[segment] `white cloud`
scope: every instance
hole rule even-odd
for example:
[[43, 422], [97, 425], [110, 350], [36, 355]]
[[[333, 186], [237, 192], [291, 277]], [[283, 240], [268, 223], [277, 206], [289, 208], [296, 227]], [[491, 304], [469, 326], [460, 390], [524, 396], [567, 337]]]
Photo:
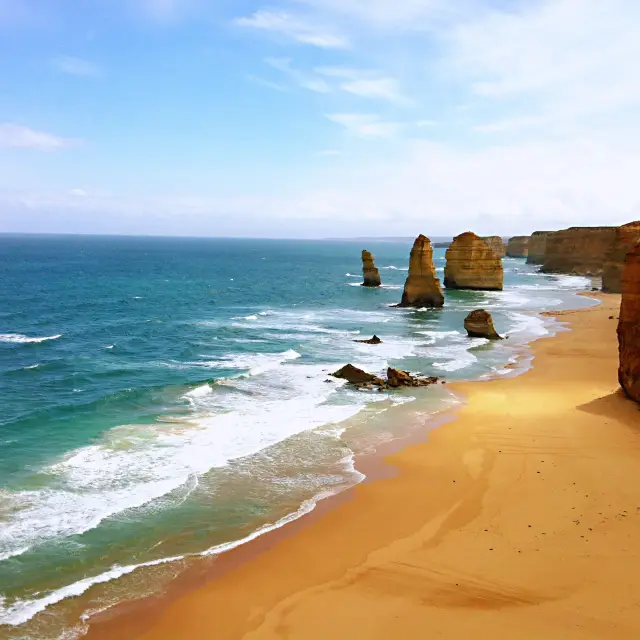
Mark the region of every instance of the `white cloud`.
[[257, 85], [265, 87], [276, 91], [283, 92], [287, 92], [288, 88], [278, 83], [274, 82], [252, 75], [247, 75], [246, 78], [251, 82]]
[[274, 32], [283, 35], [300, 43], [307, 44], [326, 49], [339, 49], [348, 47], [350, 42], [344, 37], [330, 32], [311, 22], [284, 11], [259, 10], [249, 17], [235, 18], [234, 23], [239, 26]]
[[533, 127], [544, 125], [549, 123], [548, 117], [540, 116], [520, 116], [509, 118], [482, 124], [474, 125], [473, 130], [478, 132], [485, 133], [510, 132], [517, 131]]
[[393, 137], [400, 132], [404, 125], [402, 123], [384, 120], [381, 116], [374, 114], [350, 113], [344, 113], [342, 114], [327, 114], [326, 117], [330, 120], [345, 127], [349, 132], [357, 136], [365, 138], [388, 138]]
[[42, 150], [53, 150], [77, 145], [79, 141], [61, 137], [50, 133], [35, 130], [25, 126], [13, 123], [0, 123], [0, 147], [13, 148], [28, 148]]
[[303, 72], [292, 67], [290, 58], [268, 58], [264, 61], [272, 67], [283, 73], [290, 78], [299, 86], [313, 92], [323, 94], [330, 93], [332, 89], [326, 81], [314, 75]]
[[52, 60], [53, 66], [58, 70], [64, 73], [72, 75], [80, 76], [95, 77], [100, 75], [100, 69], [94, 64], [81, 58], [66, 55], [57, 57]]
[[409, 102], [402, 94], [399, 85], [398, 81], [392, 78], [382, 77], [384, 78], [363, 78], [346, 82], [341, 84], [341, 88], [345, 91], [364, 98], [379, 99], [400, 104], [405, 104]]

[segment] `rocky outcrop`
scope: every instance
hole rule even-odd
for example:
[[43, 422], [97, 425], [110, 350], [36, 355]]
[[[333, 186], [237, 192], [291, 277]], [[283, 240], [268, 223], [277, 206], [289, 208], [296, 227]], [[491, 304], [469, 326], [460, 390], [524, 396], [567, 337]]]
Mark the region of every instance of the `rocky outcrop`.
[[527, 257], [529, 252], [529, 246], [530, 236], [516, 236], [509, 239], [506, 250], [506, 254], [508, 257], [517, 258]]
[[531, 236], [529, 242], [528, 249], [527, 264], [543, 264], [546, 250], [547, 238], [555, 232], [551, 231], [536, 231]]
[[640, 221], [634, 221], [618, 228], [615, 233], [614, 241], [605, 260], [603, 270], [602, 291], [612, 293], [622, 293], [622, 274], [627, 253], [640, 241]]
[[421, 378], [415, 377], [405, 371], [399, 370], [389, 367], [387, 371], [387, 385], [391, 388], [397, 388], [403, 386], [415, 387], [422, 386], [427, 386], [438, 382], [439, 378], [435, 377]]
[[504, 277], [502, 261], [480, 237], [470, 231], [457, 236], [446, 253], [445, 277], [444, 282], [446, 287], [450, 289], [496, 290], [502, 290]]
[[505, 257], [506, 251], [505, 245], [503, 239], [499, 236], [491, 236], [487, 237], [482, 238], [491, 249], [501, 258]]
[[381, 284], [381, 280], [379, 271], [375, 266], [373, 255], [368, 250], [363, 250], [362, 253], [363, 273], [364, 279], [362, 286], [371, 287], [379, 287]]
[[409, 272], [405, 284], [400, 307], [441, 307], [445, 304], [440, 281], [436, 276], [433, 260], [433, 251], [429, 239], [421, 234], [415, 241], [410, 256]]
[[548, 273], [566, 273], [578, 275], [588, 275], [597, 276], [602, 274], [605, 258], [608, 254], [615, 239], [616, 227], [573, 227], [555, 233], [547, 237], [546, 247], [542, 271]]
[[493, 339], [502, 339], [500, 335], [496, 332], [491, 314], [482, 308], [469, 313], [464, 322], [464, 327], [467, 332], [469, 337], [475, 337]]
[[376, 335], [372, 335], [374, 336], [370, 339], [362, 340], [354, 340], [354, 342], [366, 344], [376, 345], [382, 343], [382, 340]]
[[367, 385], [384, 386], [384, 380], [366, 372], [350, 364], [348, 364], [343, 367], [331, 375], [337, 378], [346, 380], [348, 383], [356, 385]]
[[413, 376], [408, 372], [395, 369], [389, 367], [387, 371], [387, 379], [386, 381], [362, 370], [350, 364], [347, 364], [339, 370], [331, 375], [334, 377], [347, 380], [348, 383], [360, 389], [377, 389], [381, 391], [385, 389], [392, 389], [405, 386], [410, 387], [422, 387], [437, 383], [441, 380], [436, 377], [425, 377], [427, 378]]
[[627, 396], [640, 403], [640, 244], [636, 244], [627, 254], [622, 276], [622, 296], [618, 328], [619, 352], [620, 361], [619, 368], [619, 382]]

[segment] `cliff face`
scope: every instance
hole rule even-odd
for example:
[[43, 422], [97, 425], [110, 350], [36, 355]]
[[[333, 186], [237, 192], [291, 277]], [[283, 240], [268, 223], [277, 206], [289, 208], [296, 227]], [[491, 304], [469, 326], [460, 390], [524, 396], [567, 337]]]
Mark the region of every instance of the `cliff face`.
[[503, 290], [503, 270], [502, 261], [480, 237], [470, 231], [456, 237], [446, 253], [445, 282], [446, 287], [452, 289]]
[[528, 249], [527, 264], [543, 264], [546, 250], [547, 240], [548, 237], [555, 233], [551, 231], [536, 231], [530, 237]]
[[363, 250], [362, 253], [363, 273], [364, 279], [362, 285], [369, 287], [377, 287], [381, 285], [381, 280], [379, 271], [375, 266], [373, 255], [368, 250]]
[[616, 227], [573, 227], [555, 233], [547, 238], [546, 248], [542, 271], [549, 273], [568, 273], [580, 275], [601, 275], [605, 259], [615, 239]]
[[499, 236], [490, 236], [488, 237], [484, 237], [482, 238], [489, 247], [495, 252], [498, 257], [502, 258], [506, 255], [506, 250], [503, 239]]
[[635, 245], [640, 239], [640, 221], [635, 221], [619, 227], [616, 231], [614, 241], [605, 260], [603, 271], [603, 291], [613, 293], [622, 293], [622, 275], [625, 259], [627, 254]]
[[619, 382], [626, 394], [635, 401], [640, 402], [640, 244], [636, 244], [627, 254], [622, 276], [622, 296], [618, 332], [620, 362], [619, 371]]
[[399, 306], [404, 307], [441, 307], [445, 304], [440, 281], [436, 276], [433, 260], [433, 252], [430, 240], [421, 234], [415, 241], [410, 256], [409, 270], [403, 293], [402, 300]]
[[506, 255], [513, 258], [528, 257], [529, 247], [530, 236], [516, 236], [509, 239], [506, 250]]

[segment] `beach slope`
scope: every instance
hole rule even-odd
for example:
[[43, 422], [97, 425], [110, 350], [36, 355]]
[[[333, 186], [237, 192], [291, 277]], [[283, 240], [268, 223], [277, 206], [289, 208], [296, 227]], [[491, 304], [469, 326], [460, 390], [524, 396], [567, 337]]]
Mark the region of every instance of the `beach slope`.
[[640, 409], [618, 391], [616, 327], [620, 296], [602, 296], [602, 305], [586, 310], [555, 313], [573, 329], [534, 343], [534, 367], [522, 376], [454, 386], [467, 401], [455, 419], [432, 431], [425, 443], [411, 445], [387, 458], [396, 475], [358, 486], [349, 497], [289, 535], [280, 535], [260, 553], [140, 620], [136, 636], [149, 640], [201, 639], [294, 640], [421, 638], [528, 639], [639, 638], [640, 628]]

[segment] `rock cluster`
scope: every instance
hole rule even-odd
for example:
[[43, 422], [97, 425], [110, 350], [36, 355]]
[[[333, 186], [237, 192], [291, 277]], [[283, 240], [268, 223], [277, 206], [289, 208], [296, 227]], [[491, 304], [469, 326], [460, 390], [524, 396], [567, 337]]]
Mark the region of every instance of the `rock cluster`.
[[528, 257], [529, 249], [530, 236], [516, 236], [509, 239], [506, 250], [506, 254], [508, 257], [517, 258]]
[[548, 273], [567, 273], [579, 275], [601, 275], [605, 260], [615, 239], [616, 227], [573, 227], [552, 234], [547, 237], [544, 260], [541, 271]]
[[440, 281], [436, 276], [433, 260], [433, 252], [430, 240], [421, 234], [415, 241], [411, 251], [408, 276], [405, 283], [400, 307], [441, 307], [445, 304]]
[[353, 341], [359, 343], [375, 345], [383, 343], [382, 342], [382, 340], [376, 335], [372, 335], [374, 336], [370, 339], [356, 340]]
[[368, 250], [363, 250], [362, 253], [363, 273], [364, 279], [362, 285], [368, 287], [379, 287], [381, 284], [381, 280], [379, 271], [375, 266], [373, 255]]
[[546, 250], [547, 238], [555, 232], [551, 231], [536, 231], [531, 236], [529, 242], [528, 249], [527, 264], [543, 264]]
[[466, 232], [456, 237], [446, 253], [446, 262], [444, 284], [449, 289], [497, 290], [502, 290], [504, 277], [502, 261], [480, 237], [471, 232]]
[[503, 239], [499, 236], [491, 236], [487, 237], [482, 238], [489, 247], [501, 258], [505, 257], [506, 253], [505, 245]]
[[387, 370], [387, 381], [368, 373], [350, 364], [347, 364], [339, 370], [330, 375], [340, 379], [345, 379], [350, 384], [361, 389], [372, 389], [376, 388], [381, 391], [385, 389], [394, 388], [398, 388], [403, 386], [414, 387], [428, 386], [438, 382], [440, 378], [434, 377], [422, 378], [413, 376], [408, 372], [395, 369], [389, 367]]
[[467, 332], [469, 337], [475, 337], [493, 339], [502, 339], [502, 337], [496, 332], [491, 314], [482, 308], [469, 313], [464, 322], [464, 327]]
[[635, 401], [640, 402], [640, 244], [636, 244], [627, 254], [622, 276], [622, 296], [618, 328], [619, 352], [620, 359], [619, 370], [619, 382], [626, 394]]
[[635, 221], [617, 228], [615, 235], [614, 241], [605, 260], [603, 269], [602, 290], [611, 293], [622, 293], [622, 274], [627, 253], [631, 250], [640, 239], [640, 221]]

